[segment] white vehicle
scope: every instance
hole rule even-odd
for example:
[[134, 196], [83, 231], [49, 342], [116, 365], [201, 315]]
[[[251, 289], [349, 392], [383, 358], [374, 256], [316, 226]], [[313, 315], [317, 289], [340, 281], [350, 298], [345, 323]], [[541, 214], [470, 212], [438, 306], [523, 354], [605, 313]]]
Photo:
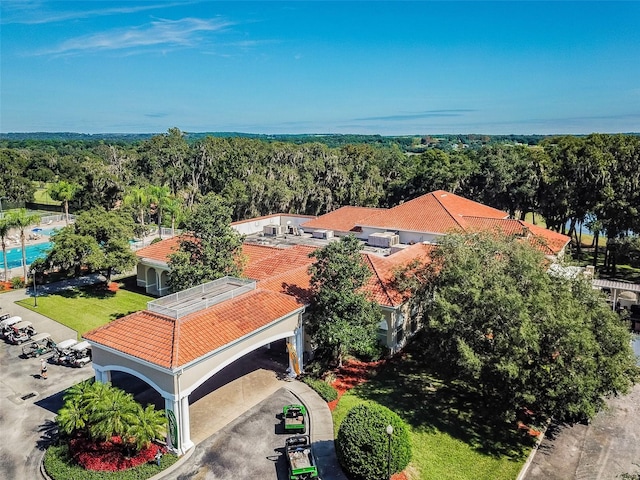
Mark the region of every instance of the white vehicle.
[[20, 344], [31, 339], [37, 332], [33, 327], [31, 322], [27, 321], [22, 321], [14, 324], [9, 327], [10, 331], [6, 337], [9, 342], [16, 344]]
[[83, 341], [76, 344], [71, 347], [71, 352], [70, 356], [73, 357], [70, 364], [75, 367], [82, 367], [86, 365], [91, 362], [91, 347], [88, 341]]
[[79, 343], [76, 339], [68, 339], [63, 341], [56, 344], [54, 354], [52, 358], [53, 362], [59, 364], [64, 364], [68, 363], [68, 357], [71, 353], [71, 347]]
[[76, 367], [82, 367], [91, 362], [91, 345], [86, 341], [78, 342], [74, 340], [67, 340], [56, 345], [56, 353], [53, 357], [53, 361], [58, 364]]
[[11, 326], [22, 321], [22, 318], [19, 316], [10, 316], [0, 321], [0, 334], [4, 339], [11, 330]]

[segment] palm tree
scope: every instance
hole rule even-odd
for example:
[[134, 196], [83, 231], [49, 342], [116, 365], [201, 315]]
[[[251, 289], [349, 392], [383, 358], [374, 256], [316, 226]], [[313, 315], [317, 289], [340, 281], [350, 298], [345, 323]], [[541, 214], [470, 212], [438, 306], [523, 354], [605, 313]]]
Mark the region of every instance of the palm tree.
[[65, 220], [67, 227], [69, 224], [69, 201], [73, 199], [77, 192], [81, 189], [80, 185], [62, 180], [49, 186], [48, 192], [52, 199], [64, 202]]
[[26, 282], [27, 277], [26, 246], [25, 229], [34, 224], [39, 224], [40, 220], [40, 216], [36, 214], [29, 214], [25, 208], [21, 208], [21, 209], [10, 211], [7, 216], [7, 220], [10, 227], [14, 227], [19, 228], [22, 251], [22, 256], [23, 274]]
[[159, 238], [162, 238], [161, 230], [162, 218], [162, 214], [165, 207], [170, 198], [169, 192], [169, 188], [166, 186], [150, 186], [148, 189], [148, 195], [150, 202], [155, 204], [157, 215], [158, 234]]
[[124, 197], [123, 201], [125, 206], [132, 206], [138, 215], [138, 219], [141, 225], [143, 239], [145, 234], [145, 214], [150, 204], [150, 201], [146, 189], [141, 187], [133, 187]]
[[179, 197], [171, 196], [165, 201], [164, 210], [170, 215], [171, 221], [171, 232], [172, 236], [175, 236], [175, 227], [176, 221], [179, 217], [182, 210], [183, 204]]
[[3, 255], [4, 275], [3, 280], [8, 282], [8, 272], [7, 249], [6, 240], [11, 227], [7, 219], [3, 217], [4, 218], [0, 218], [0, 242], [2, 250]]
[[125, 436], [130, 426], [135, 423], [136, 419], [138, 405], [130, 394], [118, 389], [110, 389], [110, 395], [97, 405], [90, 417], [91, 426], [90, 431], [92, 437], [108, 440], [114, 435], [121, 436]]
[[167, 425], [167, 421], [163, 410], [156, 410], [153, 405], [148, 405], [144, 409], [137, 403], [138, 409], [134, 422], [130, 427], [127, 433], [128, 437], [135, 442], [136, 449], [139, 450], [147, 446], [155, 439], [164, 436]]
[[72, 397], [65, 401], [64, 406], [59, 411], [56, 420], [61, 431], [71, 436], [75, 432], [86, 428], [90, 419], [85, 407], [82, 404], [80, 397]]
[[109, 383], [93, 382], [82, 394], [82, 402], [90, 416], [103, 405], [110, 400], [111, 395], [114, 390]]

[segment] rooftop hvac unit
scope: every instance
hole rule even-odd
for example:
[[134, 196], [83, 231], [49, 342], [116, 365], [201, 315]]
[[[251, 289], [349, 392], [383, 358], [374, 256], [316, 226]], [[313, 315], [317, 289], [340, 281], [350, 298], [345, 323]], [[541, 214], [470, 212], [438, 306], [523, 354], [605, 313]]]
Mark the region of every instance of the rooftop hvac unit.
[[400, 243], [399, 235], [398, 235], [393, 232], [380, 232], [369, 235], [367, 242], [369, 245], [382, 248], [389, 248], [395, 245]]
[[284, 235], [284, 227], [281, 225], [265, 225], [263, 228], [263, 234], [266, 236], [280, 236]]
[[313, 239], [314, 238], [321, 239], [328, 239], [333, 238], [334, 234], [333, 230], [315, 230], [312, 234]]

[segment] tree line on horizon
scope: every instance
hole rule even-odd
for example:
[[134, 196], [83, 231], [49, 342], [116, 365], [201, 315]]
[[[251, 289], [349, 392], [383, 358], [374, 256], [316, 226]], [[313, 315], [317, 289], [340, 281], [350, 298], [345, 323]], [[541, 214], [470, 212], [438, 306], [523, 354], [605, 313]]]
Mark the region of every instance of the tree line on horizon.
[[[77, 186], [68, 206], [76, 211], [99, 207], [110, 210], [141, 189], [161, 188], [187, 210], [192, 208], [197, 198], [212, 193], [220, 194], [231, 207], [233, 221], [279, 212], [319, 215], [343, 206], [390, 207], [432, 191], [441, 189], [504, 210], [517, 219], [532, 214], [542, 216], [549, 228], [577, 237], [583, 224], [596, 234], [614, 240], [640, 230], [640, 137], [635, 135], [592, 134], [587, 136], [564, 136], [543, 138], [537, 145], [514, 143], [484, 143], [487, 138], [479, 138], [477, 147], [448, 150], [429, 148], [418, 154], [407, 152], [406, 146], [395, 142], [351, 143], [331, 147], [319, 141], [300, 143], [241, 137], [206, 136], [195, 141], [175, 127], [167, 132], [141, 141], [77, 141], [25, 140], [0, 142], [0, 196], [7, 202], [30, 202], [38, 185], [64, 181]], [[429, 137], [418, 142], [424, 145], [434, 141]]]

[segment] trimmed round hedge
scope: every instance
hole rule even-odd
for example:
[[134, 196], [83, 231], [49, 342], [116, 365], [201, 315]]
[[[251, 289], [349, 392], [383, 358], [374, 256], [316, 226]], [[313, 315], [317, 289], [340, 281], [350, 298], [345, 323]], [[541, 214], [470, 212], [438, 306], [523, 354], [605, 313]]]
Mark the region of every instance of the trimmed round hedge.
[[375, 480], [386, 478], [388, 457], [389, 439], [386, 429], [389, 424], [393, 427], [393, 433], [391, 437], [391, 474], [403, 471], [411, 460], [411, 448], [409, 434], [407, 427], [401, 418], [392, 411], [385, 407], [374, 403], [364, 403], [354, 407], [349, 411], [339, 427], [336, 448], [338, 459], [350, 477], [356, 480]]

